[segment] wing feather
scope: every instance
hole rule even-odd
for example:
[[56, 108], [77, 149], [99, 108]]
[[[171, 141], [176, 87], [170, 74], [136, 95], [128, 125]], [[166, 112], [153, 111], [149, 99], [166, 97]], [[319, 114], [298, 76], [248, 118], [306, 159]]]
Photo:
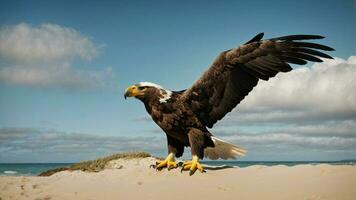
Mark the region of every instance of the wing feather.
[[305, 47], [317, 49], [328, 51], [333, 51], [334, 49], [330, 47], [323, 45], [314, 43], [304, 42], [293, 42], [292, 45], [296, 47]]
[[292, 57], [299, 58], [310, 61], [315, 62], [322, 62], [322, 60], [318, 58], [317, 57], [302, 53], [296, 52], [286, 52], [282, 54], [284, 54], [284, 55]]
[[269, 39], [272, 40], [302, 40], [317, 39], [323, 39], [324, 37], [325, 36], [315, 35], [288, 35], [290, 36], [286, 36]]
[[332, 57], [326, 54], [312, 49], [304, 48], [293, 48], [294, 51], [299, 52], [305, 53], [308, 54], [315, 56], [320, 56], [318, 57], [333, 59]]

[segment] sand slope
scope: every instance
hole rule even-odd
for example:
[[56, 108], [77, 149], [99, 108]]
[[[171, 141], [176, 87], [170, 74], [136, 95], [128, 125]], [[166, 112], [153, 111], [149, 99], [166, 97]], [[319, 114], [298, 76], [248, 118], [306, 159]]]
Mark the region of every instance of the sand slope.
[[198, 173], [190, 177], [188, 172], [180, 173], [179, 169], [158, 172], [148, 167], [154, 161], [152, 157], [143, 159], [123, 160], [111, 161], [108, 168], [122, 168], [120, 169], [109, 169], [96, 173], [89, 173], [77, 171], [71, 172], [60, 172], [49, 177], [0, 177], [0, 194], [1, 200], [12, 199], [42, 199], [46, 200], [59, 199], [90, 199], [94, 200], [101, 199], [171, 199], [220, 199], [263, 199], [284, 200], [288, 199], [303, 200], [320, 200], [325, 199], [336, 200], [354, 200], [356, 196], [356, 166], [308, 165], [301, 165], [293, 167], [281, 166], [268, 167], [264, 166], [254, 166], [242, 168], [211, 170], [204, 174]]

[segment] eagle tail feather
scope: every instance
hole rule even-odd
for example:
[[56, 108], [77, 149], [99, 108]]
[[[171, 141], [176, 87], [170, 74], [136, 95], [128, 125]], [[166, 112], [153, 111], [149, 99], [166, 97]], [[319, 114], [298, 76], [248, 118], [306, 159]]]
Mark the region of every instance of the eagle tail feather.
[[214, 143], [215, 147], [208, 147], [204, 149], [204, 153], [205, 157], [207, 157], [213, 160], [219, 159], [220, 158], [224, 160], [230, 159], [234, 159], [239, 156], [243, 156], [245, 155], [247, 151], [243, 148], [230, 143], [226, 142], [219, 138], [212, 136], [211, 137], [211, 138]]

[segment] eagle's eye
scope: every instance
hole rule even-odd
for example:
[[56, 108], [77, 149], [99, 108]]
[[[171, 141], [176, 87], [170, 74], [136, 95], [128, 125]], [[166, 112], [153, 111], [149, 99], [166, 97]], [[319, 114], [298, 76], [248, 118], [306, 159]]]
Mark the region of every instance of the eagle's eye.
[[144, 90], [145, 88], [146, 87], [141, 86], [137, 88], [140, 90]]

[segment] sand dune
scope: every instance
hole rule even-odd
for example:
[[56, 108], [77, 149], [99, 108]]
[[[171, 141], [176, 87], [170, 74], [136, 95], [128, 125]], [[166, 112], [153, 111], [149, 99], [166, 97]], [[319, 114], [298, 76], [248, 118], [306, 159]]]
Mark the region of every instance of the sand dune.
[[111, 161], [105, 170], [95, 173], [76, 171], [70, 172], [66, 171], [60, 172], [48, 177], [16, 177], [6, 176], [0, 177], [0, 194], [1, 200], [16, 199], [52, 200], [77, 199], [93, 200], [102, 199], [171, 199], [220, 199], [262, 199], [285, 200], [289, 199], [302, 200], [354, 200], [356, 196], [356, 166], [310, 165], [301, 165], [290, 167], [280, 165], [271, 167], [261, 166], [254, 166], [243, 168], [235, 168], [215, 170], [209, 170], [203, 174], [197, 172], [194, 176], [189, 176], [188, 172], [181, 173], [179, 169], [156, 171], [148, 166], [156, 160], [150, 157], [130, 160], [122, 159]]

